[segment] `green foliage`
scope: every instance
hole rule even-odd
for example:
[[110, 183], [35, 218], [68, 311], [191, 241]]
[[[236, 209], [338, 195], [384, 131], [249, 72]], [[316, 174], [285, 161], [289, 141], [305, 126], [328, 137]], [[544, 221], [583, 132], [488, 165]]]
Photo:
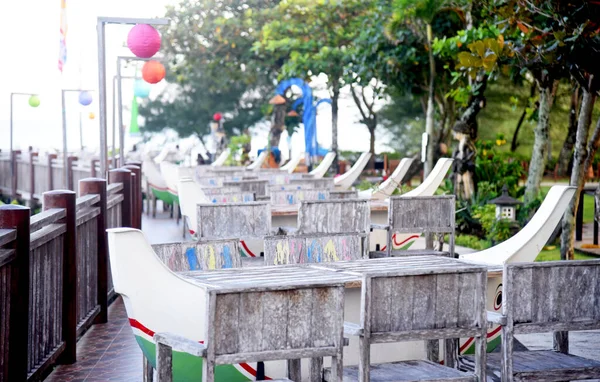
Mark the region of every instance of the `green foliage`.
[[234, 136], [229, 140], [228, 148], [232, 151], [226, 161], [226, 165], [243, 165], [248, 158], [243, 155], [243, 150], [245, 146], [249, 145], [251, 141], [251, 137], [248, 135], [242, 134], [244, 135]]
[[478, 187], [486, 187], [485, 195], [489, 197], [489, 200], [495, 198], [500, 192], [503, 186], [507, 185], [509, 189], [509, 193], [515, 197], [521, 196], [521, 190], [518, 183], [520, 178], [525, 174], [521, 162], [522, 158], [514, 153], [500, 150], [506, 143], [505, 137], [501, 134], [498, 134], [495, 141], [480, 140], [475, 143], [477, 150], [475, 177], [478, 183]]
[[370, 190], [375, 188], [375, 185], [372, 183], [365, 179], [363, 179], [357, 186], [356, 184], [356, 189], [360, 191], [366, 190]]
[[457, 235], [455, 238], [455, 245], [470, 248], [476, 250], [483, 250], [491, 247], [491, 242], [488, 240], [482, 240], [476, 236], [470, 235]]

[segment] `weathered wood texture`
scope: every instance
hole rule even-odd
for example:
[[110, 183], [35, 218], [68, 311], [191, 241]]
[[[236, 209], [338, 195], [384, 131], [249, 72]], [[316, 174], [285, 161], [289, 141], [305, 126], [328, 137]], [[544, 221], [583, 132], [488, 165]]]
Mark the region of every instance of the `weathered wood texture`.
[[303, 201], [300, 206], [298, 216], [298, 232], [302, 234], [321, 233], [366, 233], [370, 232], [370, 204], [369, 200], [353, 199], [346, 200], [312, 201]]
[[331, 191], [330, 194], [330, 199], [357, 199], [358, 197], [358, 191], [354, 190], [350, 191]]
[[196, 233], [201, 240], [224, 239], [251, 237], [263, 237], [271, 234], [271, 221], [270, 204], [263, 202], [252, 202], [239, 204], [235, 203], [223, 204], [197, 204], [197, 228]]
[[[595, 364], [591, 361], [577, 360], [562, 353], [542, 360], [543, 356], [539, 353], [532, 355], [513, 352], [512, 343], [514, 334], [523, 333], [538, 333], [555, 331], [591, 330], [600, 328], [600, 259], [586, 261], [563, 261], [539, 263], [507, 264], [503, 274], [503, 313], [506, 317], [506, 325], [502, 326], [503, 333], [501, 374], [503, 381], [522, 380], [568, 380], [600, 378], [600, 364]], [[555, 336], [555, 348], [563, 352], [568, 351], [568, 335]], [[535, 371], [523, 370], [522, 359], [529, 359], [528, 364], [537, 363]]]
[[28, 332], [29, 284], [29, 242], [30, 210], [24, 207], [12, 205], [0, 206], [0, 382], [25, 381], [27, 377]]
[[227, 268], [238, 268], [242, 266], [239, 245], [239, 241], [235, 240], [221, 240], [219, 241], [201, 242], [197, 243], [183, 242], [153, 245], [152, 247], [156, 254], [167, 267], [175, 272], [202, 270], [211, 270]]
[[[359, 335], [360, 351], [358, 373], [360, 381], [368, 381], [370, 372], [370, 344], [423, 340], [436, 340], [444, 338], [476, 337], [476, 367], [475, 374], [479, 380], [484, 380], [485, 372], [485, 350], [487, 327], [485, 304], [487, 281], [487, 271], [485, 267], [467, 264], [456, 260], [437, 257], [421, 258], [408, 258], [360, 260], [322, 265], [321, 266], [362, 275], [360, 324], [349, 325], [348, 334]], [[397, 375], [403, 374], [402, 368], [407, 367], [407, 363], [397, 363]]]
[[329, 189], [289, 189], [287, 190], [273, 190], [269, 191], [270, 199], [272, 205], [291, 205], [298, 204], [302, 201], [309, 200], [329, 200]]
[[220, 187], [201, 187], [206, 196], [224, 194], [231, 193], [241, 193], [242, 191], [240, 186], [224, 186]]
[[[121, 193], [123, 189], [123, 184], [119, 183], [114, 183], [108, 186], [107, 191], [108, 195], [107, 208], [106, 228], [115, 228], [123, 226], [123, 215], [122, 210], [125, 199], [123, 194]], [[112, 279], [110, 263], [110, 258], [107, 257], [107, 291], [110, 301], [115, 295]]]
[[333, 178], [308, 179], [306, 178], [297, 179], [292, 178], [289, 182], [290, 185], [300, 185], [304, 188], [324, 189], [328, 189], [332, 190], [334, 187], [334, 182]]
[[246, 193], [253, 193], [259, 196], [267, 195], [267, 188], [270, 183], [266, 180], [242, 180], [240, 181], [225, 181], [222, 185], [226, 187], [231, 186], [236, 186], [240, 187], [241, 191]]
[[299, 264], [327, 262], [355, 260], [362, 258], [368, 258], [368, 249], [364, 247], [366, 240], [367, 234], [354, 234], [320, 234], [289, 236], [274, 236], [265, 238], [265, 245], [264, 260], [266, 265], [276, 265]]
[[215, 203], [240, 203], [255, 202], [255, 194], [250, 192], [234, 192], [232, 193], [216, 193], [211, 195], [207, 195], [210, 202]]
[[[449, 250], [451, 257], [454, 257], [455, 223], [455, 198], [453, 195], [449, 196], [443, 196], [411, 197], [403, 197], [399, 196], [390, 198], [390, 207], [388, 213], [388, 222], [389, 226], [387, 242], [387, 247], [388, 253], [392, 253], [392, 236], [397, 233], [407, 233], [411, 234], [422, 233], [429, 235], [437, 234], [441, 252], [444, 234], [449, 234]], [[427, 249], [433, 249], [428, 242]]]

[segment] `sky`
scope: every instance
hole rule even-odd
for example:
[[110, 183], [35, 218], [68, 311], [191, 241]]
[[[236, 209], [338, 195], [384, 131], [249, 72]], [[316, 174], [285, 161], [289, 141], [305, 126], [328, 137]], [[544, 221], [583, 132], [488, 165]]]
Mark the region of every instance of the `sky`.
[[[13, 103], [13, 124], [15, 148], [25, 149], [30, 145], [41, 150], [62, 148], [61, 89], [93, 89], [94, 102], [88, 108], [78, 105], [77, 92], [66, 93], [66, 112], [68, 145], [69, 151], [79, 150], [80, 132], [79, 116], [81, 112], [84, 147], [97, 148], [99, 140], [98, 105], [97, 43], [96, 24], [97, 16], [150, 18], [163, 16], [166, 5], [177, 0], [67, 0], [67, 61], [62, 74], [58, 69], [60, 14], [60, 0], [29, 0], [6, 2], [3, 21], [0, 25], [0, 35], [5, 36], [3, 43], [3, 58], [0, 62], [0, 73], [5, 73], [0, 83], [0, 149], [7, 150], [9, 146], [10, 116], [10, 96], [11, 92], [37, 93], [41, 102], [38, 108], [29, 107], [28, 96], [15, 96]], [[369, 135], [366, 128], [358, 123], [358, 111], [346, 91], [340, 102], [339, 133], [339, 148], [345, 150], [368, 150]], [[106, 29], [106, 42], [107, 78], [111, 80], [116, 72], [116, 56], [131, 56], [125, 42], [130, 26], [108, 25]], [[331, 147], [331, 112], [329, 107], [323, 106], [318, 111], [317, 136], [320, 146]], [[266, 130], [256, 129], [253, 133], [253, 151], [265, 145], [267, 136]], [[130, 104], [133, 91], [133, 82], [123, 81], [123, 97], [125, 105]], [[107, 85], [108, 120], [110, 128], [112, 119], [112, 92], [110, 81]], [[163, 82], [154, 86], [150, 97], [155, 97], [165, 87]], [[291, 139], [295, 149], [303, 143], [303, 138], [298, 134]], [[136, 71], [132, 65], [123, 70], [124, 75], [133, 75]], [[326, 90], [315, 90], [315, 96], [327, 97]], [[385, 150], [384, 140], [379, 140], [376, 151]], [[315, 80], [315, 87], [322, 87], [323, 78]], [[124, 120], [127, 125], [130, 117], [125, 110]], [[95, 119], [89, 119], [90, 112], [95, 113]]]

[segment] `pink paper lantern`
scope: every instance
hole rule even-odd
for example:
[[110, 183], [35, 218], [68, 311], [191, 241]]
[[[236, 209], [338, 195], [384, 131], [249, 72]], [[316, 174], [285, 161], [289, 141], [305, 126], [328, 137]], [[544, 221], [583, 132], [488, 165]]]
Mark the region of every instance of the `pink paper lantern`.
[[155, 55], [159, 51], [161, 43], [161, 38], [159, 33], [153, 26], [146, 24], [137, 24], [129, 32], [127, 40], [127, 44], [132, 53], [139, 58], [149, 58]]

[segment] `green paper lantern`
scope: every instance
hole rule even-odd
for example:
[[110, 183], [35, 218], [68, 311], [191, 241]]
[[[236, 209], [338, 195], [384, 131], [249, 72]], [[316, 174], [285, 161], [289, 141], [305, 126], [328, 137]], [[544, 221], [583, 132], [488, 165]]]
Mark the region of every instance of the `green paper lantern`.
[[39, 106], [40, 104], [40, 100], [38, 96], [37, 95], [33, 95], [29, 98], [29, 102], [28, 100], [30, 106], [35, 108]]

